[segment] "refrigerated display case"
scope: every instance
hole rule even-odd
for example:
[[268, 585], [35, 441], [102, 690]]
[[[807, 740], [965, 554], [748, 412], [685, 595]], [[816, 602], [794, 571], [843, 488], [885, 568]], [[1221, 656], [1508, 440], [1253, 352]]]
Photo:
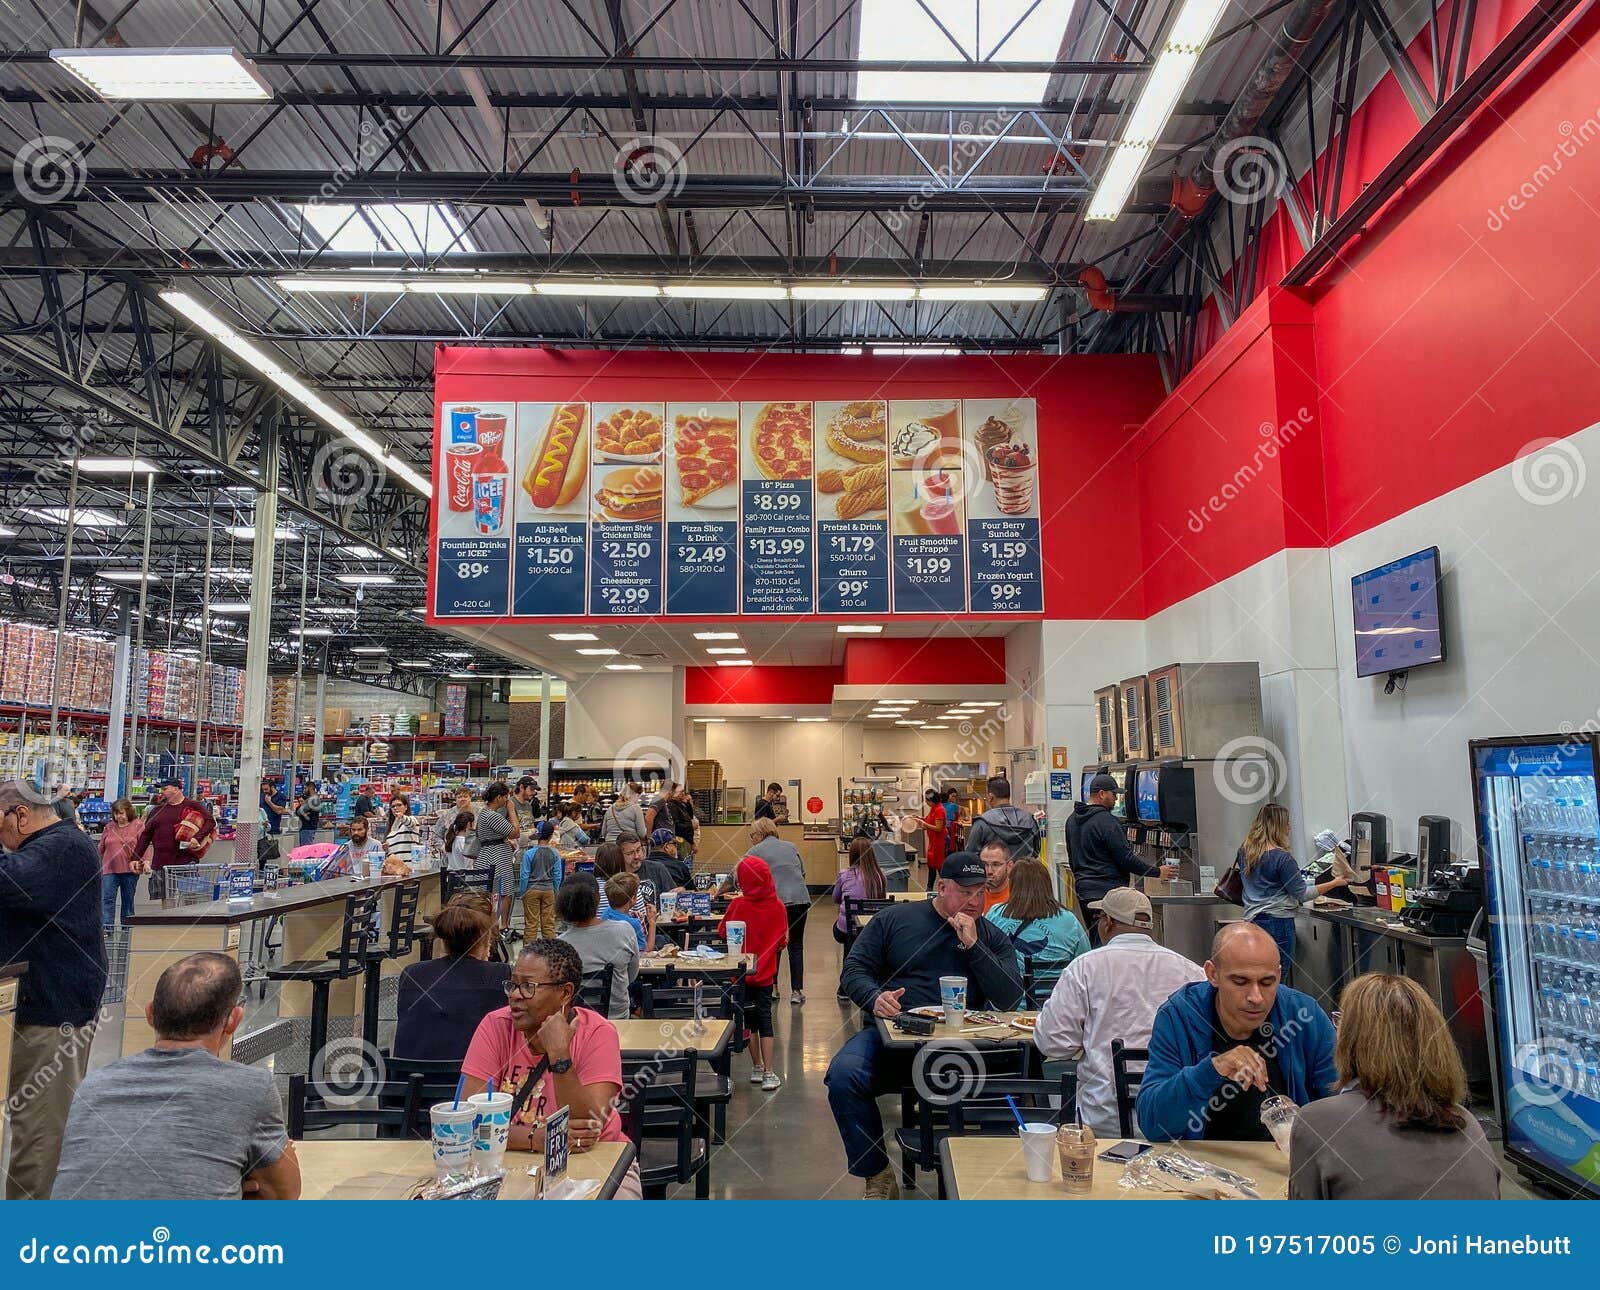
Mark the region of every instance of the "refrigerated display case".
[[1597, 736], [1590, 734], [1472, 740], [1469, 746], [1478, 837], [1488, 903], [1490, 974], [1497, 1064], [1501, 1077], [1500, 1112], [1507, 1154], [1532, 1177], [1571, 1193], [1600, 1197], [1600, 858], [1597, 854]]

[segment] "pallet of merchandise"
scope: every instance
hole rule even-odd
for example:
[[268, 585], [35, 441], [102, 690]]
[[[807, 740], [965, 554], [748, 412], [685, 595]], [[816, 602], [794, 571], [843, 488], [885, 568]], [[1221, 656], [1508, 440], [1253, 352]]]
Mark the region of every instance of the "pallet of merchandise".
[[686, 763], [685, 778], [685, 785], [690, 791], [716, 789], [724, 784], [720, 762], [714, 759], [691, 760]]
[[26, 698], [27, 677], [31, 662], [31, 639], [25, 626], [20, 624], [7, 623], [0, 635], [3, 645], [0, 654], [0, 701], [19, 702]]
[[29, 703], [42, 706], [50, 703], [55, 673], [55, 631], [47, 629], [35, 629], [32, 650], [33, 660], [29, 671], [27, 697]]

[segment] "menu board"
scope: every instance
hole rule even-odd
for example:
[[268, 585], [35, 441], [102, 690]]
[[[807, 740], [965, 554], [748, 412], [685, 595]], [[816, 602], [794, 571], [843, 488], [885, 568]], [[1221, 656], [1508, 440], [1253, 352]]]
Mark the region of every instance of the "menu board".
[[531, 618], [653, 616], [965, 614], [1043, 612], [1037, 409], [1031, 398], [909, 400], [447, 403], [440, 409], [434, 611], [436, 617]]

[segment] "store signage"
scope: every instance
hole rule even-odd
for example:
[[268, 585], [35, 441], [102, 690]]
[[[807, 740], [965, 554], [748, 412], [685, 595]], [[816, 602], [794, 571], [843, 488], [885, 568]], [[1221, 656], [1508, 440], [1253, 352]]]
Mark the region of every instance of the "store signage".
[[521, 618], [756, 615], [1033, 614], [1043, 613], [1037, 413], [1033, 399], [948, 399], [731, 402], [451, 402], [442, 406], [438, 434], [433, 611], [440, 618]]

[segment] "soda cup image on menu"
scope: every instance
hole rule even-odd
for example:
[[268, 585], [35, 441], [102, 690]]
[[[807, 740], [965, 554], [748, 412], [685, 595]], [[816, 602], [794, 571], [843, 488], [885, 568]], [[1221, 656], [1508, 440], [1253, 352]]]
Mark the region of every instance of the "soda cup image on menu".
[[451, 511], [465, 513], [474, 510], [474, 497], [473, 476], [482, 458], [483, 448], [474, 441], [469, 443], [453, 443], [447, 446], [446, 461], [449, 489], [448, 505]]
[[479, 412], [476, 417], [476, 441], [484, 450], [486, 460], [492, 460], [504, 463], [503, 451], [507, 424], [507, 417], [502, 413]]
[[504, 469], [488, 469], [489, 463], [481, 462], [472, 476], [473, 511], [475, 530], [481, 537], [499, 534], [504, 524], [506, 495], [508, 476]]
[[475, 444], [479, 442], [477, 421], [479, 410], [475, 407], [462, 407], [454, 410], [449, 415], [450, 444]]

